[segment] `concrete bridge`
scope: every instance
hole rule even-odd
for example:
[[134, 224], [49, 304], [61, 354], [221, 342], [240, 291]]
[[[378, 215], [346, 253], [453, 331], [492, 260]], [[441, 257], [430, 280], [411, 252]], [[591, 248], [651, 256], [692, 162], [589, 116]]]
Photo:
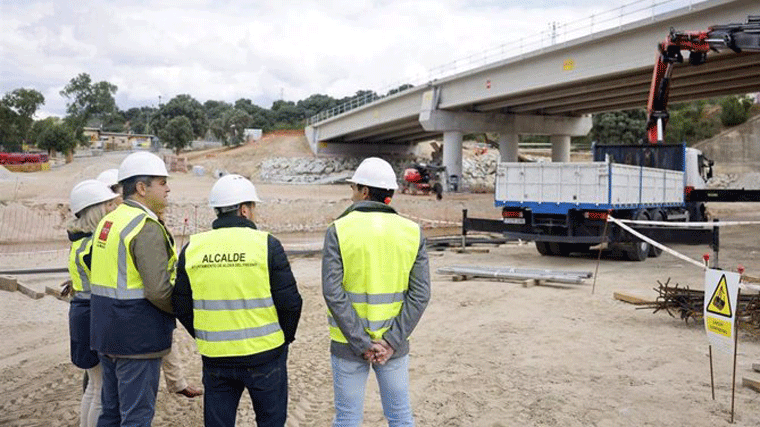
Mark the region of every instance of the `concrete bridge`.
[[[518, 134], [550, 135], [553, 161], [569, 161], [570, 137], [586, 135], [591, 127], [591, 113], [646, 107], [657, 50], [656, 45], [666, 37], [670, 28], [686, 31], [705, 30], [712, 25], [746, 22], [747, 16], [760, 14], [758, 0], [707, 0], [551, 46], [521, 56], [506, 59], [426, 83], [329, 117], [315, 116], [304, 131], [315, 154], [395, 154], [409, 152], [416, 142], [443, 137], [443, 161], [452, 183], [461, 179], [462, 139], [465, 133], [498, 132], [501, 161], [516, 161], [518, 153]], [[681, 65], [674, 71], [670, 94], [670, 102], [688, 101], [732, 94], [743, 94], [760, 90], [760, 54], [726, 52], [708, 54], [708, 62], [700, 66]]]

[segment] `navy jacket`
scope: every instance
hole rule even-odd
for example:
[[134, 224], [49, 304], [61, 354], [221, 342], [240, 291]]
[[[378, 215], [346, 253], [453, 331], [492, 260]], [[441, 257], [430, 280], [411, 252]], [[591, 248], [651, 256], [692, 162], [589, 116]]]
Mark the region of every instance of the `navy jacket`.
[[[268, 238], [268, 265], [271, 294], [277, 313], [280, 326], [284, 334], [285, 342], [282, 346], [255, 355], [232, 357], [220, 357], [214, 358], [202, 356], [204, 367], [212, 367], [257, 366], [278, 358], [287, 348], [288, 344], [294, 341], [297, 327], [300, 317], [302, 305], [302, 299], [299, 292], [286, 255], [280, 241], [270, 234]], [[173, 308], [176, 316], [191, 335], [195, 336], [193, 317], [193, 302], [192, 291], [185, 267], [185, 246], [179, 255], [176, 281], [172, 298]], [[245, 218], [238, 216], [223, 216], [216, 219], [212, 224], [213, 229], [232, 227], [247, 227], [256, 229], [255, 224]]]

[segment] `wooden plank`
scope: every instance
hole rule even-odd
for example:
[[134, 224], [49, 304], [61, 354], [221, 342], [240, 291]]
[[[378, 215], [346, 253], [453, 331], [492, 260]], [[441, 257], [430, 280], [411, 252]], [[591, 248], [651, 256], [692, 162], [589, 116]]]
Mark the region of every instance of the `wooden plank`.
[[47, 286], [45, 288], [45, 293], [51, 295], [56, 298], [62, 301], [67, 302], [69, 301], [69, 298], [62, 295], [61, 291], [57, 289]]
[[27, 287], [20, 283], [17, 284], [18, 288], [18, 291], [27, 296], [30, 298], [35, 299], [35, 300], [43, 298], [45, 294], [40, 292], [38, 292], [32, 289]]
[[647, 300], [637, 296], [631, 294], [627, 294], [622, 292], [613, 292], [613, 298], [621, 301], [636, 305], [650, 304], [656, 302], [651, 300]]
[[743, 386], [751, 389], [757, 392], [760, 392], [760, 381], [753, 380], [753, 379], [746, 378], [742, 378], [742, 384]]
[[755, 363], [752, 365], [752, 369], [757, 372], [760, 372], [760, 363]]
[[539, 285], [539, 280], [535, 279], [527, 279], [522, 282], [522, 286], [525, 288], [527, 288]]
[[469, 275], [465, 275], [457, 274], [452, 276], [452, 281], [456, 281], [456, 282], [460, 281], [464, 281], [468, 280], [472, 278], [473, 277]]
[[18, 285], [17, 280], [13, 277], [4, 276], [0, 276], [0, 290], [6, 290], [4, 291], [14, 292], [18, 290]]

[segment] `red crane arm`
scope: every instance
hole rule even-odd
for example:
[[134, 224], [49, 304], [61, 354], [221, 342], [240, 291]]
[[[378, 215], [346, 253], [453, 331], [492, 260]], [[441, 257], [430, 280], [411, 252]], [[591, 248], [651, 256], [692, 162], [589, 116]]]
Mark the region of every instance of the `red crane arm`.
[[662, 143], [664, 139], [664, 132], [668, 119], [667, 107], [671, 77], [675, 64], [683, 62], [682, 51], [689, 51], [689, 65], [700, 65], [704, 63], [710, 50], [717, 51], [724, 49], [730, 49], [737, 53], [745, 51], [750, 52], [760, 52], [760, 16], [749, 16], [746, 23], [719, 25], [712, 26], [707, 31], [691, 32], [677, 32], [671, 28], [670, 33], [664, 41], [658, 44], [659, 52], [657, 56], [652, 78], [647, 106], [647, 138], [650, 143]]

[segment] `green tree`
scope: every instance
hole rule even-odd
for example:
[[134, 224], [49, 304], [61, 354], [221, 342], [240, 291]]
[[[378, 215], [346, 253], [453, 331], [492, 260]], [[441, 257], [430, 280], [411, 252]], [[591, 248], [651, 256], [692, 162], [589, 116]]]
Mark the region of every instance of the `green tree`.
[[176, 154], [189, 145], [193, 138], [194, 134], [190, 119], [184, 116], [178, 116], [169, 120], [166, 125], [159, 132], [159, 137], [165, 146], [172, 148]]
[[296, 106], [300, 110], [303, 117], [306, 118], [312, 117], [320, 112], [335, 107], [339, 101], [327, 95], [319, 94], [314, 94], [305, 99], [297, 102]]
[[130, 130], [127, 120], [124, 116], [124, 112], [119, 110], [118, 109], [111, 114], [105, 115], [101, 118], [101, 126], [104, 131], [115, 132], [127, 132]]
[[600, 144], [631, 144], [640, 143], [644, 141], [646, 137], [646, 112], [642, 109], [602, 113], [593, 115], [592, 120], [592, 128], [590, 132], [590, 138]]
[[44, 104], [44, 96], [39, 92], [33, 89], [28, 89], [20, 88], [5, 94], [0, 102], [0, 141], [14, 151], [18, 150], [23, 142], [30, 140], [30, 131], [34, 121], [33, 117], [40, 106]]
[[224, 113], [233, 108], [232, 104], [222, 101], [209, 100], [203, 103], [203, 107], [205, 111], [209, 123], [214, 120], [222, 117]]
[[747, 121], [750, 115], [750, 110], [753, 104], [752, 100], [745, 96], [740, 97], [736, 96], [727, 96], [729, 97], [722, 98], [719, 103], [722, 109], [721, 111], [720, 118], [722, 125], [728, 127], [735, 126], [743, 123]]
[[705, 108], [710, 102], [702, 100], [693, 102], [675, 104], [670, 106], [669, 113], [670, 117], [665, 130], [665, 143], [685, 143], [688, 145], [711, 137], [716, 133], [719, 125], [717, 118], [706, 115]]
[[278, 100], [273, 103], [271, 109], [273, 116], [275, 129], [294, 129], [303, 126], [303, 118], [304, 120], [303, 112], [298, 109], [295, 103], [291, 101]]
[[224, 122], [223, 118], [219, 117], [209, 121], [209, 130], [211, 137], [219, 141], [225, 142], [225, 135], [226, 137]]
[[273, 113], [268, 109], [259, 106], [252, 103], [252, 100], [241, 98], [235, 102], [235, 108], [245, 111], [251, 118], [250, 127], [262, 129], [263, 132], [268, 132], [274, 129], [274, 124]]
[[125, 121], [124, 127], [127, 132], [132, 132], [138, 134], [150, 134], [149, 123], [151, 118], [157, 110], [152, 107], [144, 106], [139, 108], [131, 108], [122, 113]]
[[117, 112], [114, 96], [118, 89], [117, 86], [105, 81], [94, 83], [88, 73], [81, 73], [69, 82], [60, 93], [63, 97], [68, 98], [66, 120], [73, 131], [77, 139], [83, 142], [82, 129], [89, 124], [91, 120], [96, 121], [101, 125], [105, 122], [110, 123]]
[[252, 120], [249, 114], [242, 110], [236, 109], [232, 109], [225, 114], [224, 119], [227, 126], [229, 136], [228, 141], [231, 144], [236, 146], [242, 144], [244, 141], [244, 133], [245, 129], [250, 127]]
[[19, 115], [9, 107], [0, 102], [0, 144], [3, 148], [1, 149], [12, 152], [15, 151], [20, 151], [23, 138], [19, 123]]
[[184, 116], [190, 121], [194, 136], [198, 138], [203, 138], [208, 130], [208, 120], [203, 105], [188, 94], [182, 94], [173, 98], [167, 103], [161, 106], [157, 112], [153, 117], [151, 126], [154, 132], [160, 133], [162, 129], [168, 125], [169, 121], [177, 117]]
[[50, 155], [54, 151], [66, 154], [67, 158], [70, 158], [76, 145], [77, 141], [72, 130], [68, 126], [66, 122], [54, 117], [50, 117], [45, 119], [35, 122], [31, 130], [31, 135], [38, 148], [47, 150]]
[[252, 120], [250, 116], [245, 110], [234, 108], [225, 112], [223, 116], [212, 121], [210, 127], [212, 134], [217, 138], [222, 141], [224, 145], [232, 145], [236, 146], [244, 143], [244, 133], [245, 129], [251, 127]]

